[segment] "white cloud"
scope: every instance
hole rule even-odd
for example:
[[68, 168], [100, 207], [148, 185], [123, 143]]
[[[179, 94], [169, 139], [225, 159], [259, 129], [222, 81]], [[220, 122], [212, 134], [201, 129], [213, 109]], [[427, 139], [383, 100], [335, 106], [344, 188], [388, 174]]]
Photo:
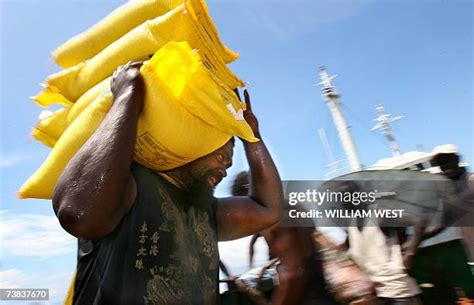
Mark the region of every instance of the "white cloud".
[[38, 257], [45, 256], [59, 255], [76, 252], [76, 239], [67, 233], [61, 228], [57, 219], [53, 216], [49, 216], [30, 214], [13, 214], [12, 212], [4, 210], [0, 212], [0, 241], [2, 252], [2, 256], [34, 256]]
[[[13, 289], [16, 288], [49, 289], [49, 302], [46, 304], [62, 304], [67, 292], [73, 275], [73, 271], [50, 273], [52, 272], [34, 273], [30, 273], [17, 269], [9, 269], [0, 271], [0, 287]], [[15, 302], [15, 305], [21, 305], [21, 303]], [[31, 304], [31, 302], [24, 302], [24, 304]], [[43, 302], [36, 302], [39, 304], [43, 304]]]
[[[65, 232], [60, 226], [55, 216], [49, 216], [33, 214], [17, 214], [10, 210], [0, 210], [0, 245], [1, 253], [0, 257], [4, 258], [19, 257], [29, 257], [27, 260], [44, 257], [50, 258], [54, 256], [76, 252], [76, 239]], [[14, 302], [19, 305], [26, 304], [46, 304], [50, 305], [57, 304], [62, 304], [69, 287], [74, 271], [74, 266], [69, 270], [64, 270], [64, 268], [57, 268], [53, 265], [46, 265], [42, 266], [41, 271], [32, 271], [15, 264], [16, 266], [8, 269], [0, 270], [0, 288], [40, 288], [49, 289], [49, 294], [50, 298], [48, 302], [39, 301], [31, 302]]]
[[9, 155], [1, 154], [0, 157], [0, 168], [9, 167], [17, 164], [27, 159], [31, 158], [31, 156], [27, 155], [20, 155], [22, 154], [14, 155]]
[[0, 216], [4, 215], [10, 212], [11, 211], [13, 210], [10, 209], [3, 209], [5, 210], [0, 210]]
[[[281, 41], [286, 41], [316, 30], [320, 27], [333, 26], [339, 22], [352, 16], [357, 14], [374, 1], [365, 1], [329, 0], [318, 1], [272, 0], [263, 2], [250, 2], [256, 7], [252, 9], [249, 5], [247, 16], [248, 27], [256, 27], [264, 29], [269, 35]], [[261, 9], [266, 6], [270, 9]]]

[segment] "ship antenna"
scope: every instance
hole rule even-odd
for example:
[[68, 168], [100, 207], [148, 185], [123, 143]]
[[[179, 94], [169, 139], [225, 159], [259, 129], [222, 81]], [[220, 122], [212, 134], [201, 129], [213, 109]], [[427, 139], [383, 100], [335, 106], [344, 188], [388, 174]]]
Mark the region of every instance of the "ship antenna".
[[391, 127], [391, 123], [400, 119], [404, 117], [403, 115], [399, 116], [393, 116], [390, 114], [385, 113], [384, 106], [381, 104], [376, 105], [376, 110], [378, 114], [377, 118], [373, 119], [376, 123], [371, 129], [371, 131], [378, 130], [380, 129], [385, 137], [389, 142], [392, 153], [394, 157], [400, 157], [401, 155], [399, 146], [394, 136], [393, 131]]
[[330, 146], [325, 130], [321, 127], [318, 131], [326, 156], [328, 162], [329, 163], [325, 166], [329, 168], [329, 172], [325, 172], [325, 177], [334, 176], [338, 173], [338, 171], [344, 169], [340, 167], [340, 165], [343, 160], [336, 160]]
[[340, 106], [339, 98], [340, 96], [333, 86], [331, 82], [337, 75], [329, 76], [325, 67], [320, 67], [319, 74], [321, 81], [316, 85], [322, 85], [322, 95], [327, 104], [330, 111], [339, 137], [343, 148], [348, 160], [352, 172], [353, 171], [360, 171], [362, 168], [350, 131], [342, 112]]

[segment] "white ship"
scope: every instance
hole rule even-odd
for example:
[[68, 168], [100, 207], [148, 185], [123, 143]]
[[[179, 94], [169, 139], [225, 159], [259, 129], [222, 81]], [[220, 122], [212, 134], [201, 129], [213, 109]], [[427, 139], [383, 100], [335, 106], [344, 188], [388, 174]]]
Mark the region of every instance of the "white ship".
[[[317, 84], [322, 86], [322, 95], [327, 104], [332, 116], [342, 147], [349, 165], [350, 172], [354, 172], [362, 170], [387, 170], [391, 169], [408, 170], [414, 170], [433, 173], [441, 173], [439, 167], [431, 165], [430, 160], [436, 152], [437, 148], [450, 144], [439, 145], [430, 152], [416, 151], [401, 152], [392, 130], [391, 123], [404, 117], [402, 116], [394, 116], [386, 113], [383, 105], [377, 105], [376, 108], [378, 115], [374, 120], [376, 124], [371, 130], [381, 130], [390, 145], [392, 156], [380, 159], [372, 165], [365, 168], [361, 165], [360, 159], [349, 129], [348, 125], [340, 108], [339, 94], [331, 82], [337, 75], [329, 76], [325, 67], [320, 67], [319, 74], [321, 81]], [[339, 171], [334, 166], [343, 163], [340, 161], [334, 161], [324, 133], [320, 131], [320, 135], [330, 163], [329, 166], [333, 167], [331, 173]], [[467, 166], [467, 163], [461, 163], [460, 166]]]

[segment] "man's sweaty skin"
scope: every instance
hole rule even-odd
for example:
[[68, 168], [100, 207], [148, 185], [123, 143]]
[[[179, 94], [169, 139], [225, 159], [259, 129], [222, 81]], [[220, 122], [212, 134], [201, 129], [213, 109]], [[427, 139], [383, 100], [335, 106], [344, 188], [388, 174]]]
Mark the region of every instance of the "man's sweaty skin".
[[136, 195], [136, 186], [130, 172], [137, 129], [138, 116], [142, 107], [145, 93], [144, 83], [139, 73], [140, 63], [134, 63], [125, 65], [121, 74], [114, 73], [111, 84], [114, 102], [110, 110], [96, 131], [69, 162], [60, 177], [54, 191], [53, 198], [53, 207], [61, 224], [66, 231], [79, 238], [94, 240], [105, 236], [113, 230], [130, 208]]
[[[139, 71], [141, 63], [129, 63], [114, 73], [111, 85], [114, 103], [102, 123], [91, 137], [69, 162], [59, 179], [53, 195], [53, 206], [57, 216], [64, 229], [73, 235], [82, 239], [95, 240], [102, 238], [114, 230], [132, 206], [137, 195], [137, 187], [130, 171], [133, 157], [133, 151], [136, 138], [138, 118], [143, 104], [145, 93], [144, 83]], [[239, 238], [259, 231], [279, 221], [279, 209], [283, 198], [280, 177], [263, 141], [254, 143], [243, 142], [250, 169], [251, 189], [249, 196], [235, 197], [219, 199], [217, 213], [219, 240], [227, 240]], [[226, 168], [230, 167], [232, 158], [232, 148], [229, 143], [218, 150], [210, 154], [179, 168], [165, 172], [174, 179], [187, 191], [203, 175], [197, 174], [204, 163], [211, 174], [207, 181], [214, 186], [226, 175]], [[261, 138], [257, 120], [252, 112], [248, 92], [244, 91], [248, 109], [244, 114], [256, 137]]]

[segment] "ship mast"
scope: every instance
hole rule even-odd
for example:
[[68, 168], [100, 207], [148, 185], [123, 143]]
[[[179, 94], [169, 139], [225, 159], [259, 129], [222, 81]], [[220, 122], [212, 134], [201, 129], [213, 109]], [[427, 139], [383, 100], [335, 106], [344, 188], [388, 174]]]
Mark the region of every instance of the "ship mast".
[[377, 118], [373, 120], [377, 123], [371, 128], [371, 132], [380, 128], [383, 134], [389, 142], [392, 153], [394, 157], [400, 157], [401, 155], [400, 151], [399, 146], [395, 138], [391, 127], [391, 123], [404, 117], [402, 116], [393, 116], [390, 114], [385, 113], [383, 105], [379, 104], [376, 107], [378, 114]]
[[322, 94], [328, 106], [330, 111], [343, 148], [348, 160], [352, 172], [353, 171], [359, 171], [362, 169], [360, 161], [353, 142], [352, 137], [344, 117], [340, 108], [339, 95], [331, 83], [331, 80], [337, 75], [331, 76], [328, 75], [325, 67], [320, 67], [319, 74], [322, 81], [317, 85], [322, 85]]
[[339, 164], [344, 160], [336, 160], [332, 152], [326, 133], [324, 129], [320, 128], [318, 131], [326, 156], [329, 162], [326, 166], [331, 170], [324, 175], [327, 176], [331, 176], [336, 174], [339, 170]]

